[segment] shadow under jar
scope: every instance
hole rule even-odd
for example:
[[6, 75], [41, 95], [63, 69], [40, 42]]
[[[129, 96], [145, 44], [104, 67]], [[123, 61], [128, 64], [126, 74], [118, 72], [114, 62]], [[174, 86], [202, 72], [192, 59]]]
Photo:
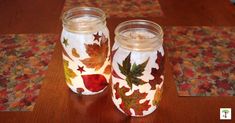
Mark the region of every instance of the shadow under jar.
[[107, 87], [110, 74], [110, 69], [111, 69], [109, 57], [110, 51], [109, 31], [106, 25], [106, 19], [105, 15], [103, 11], [97, 8], [89, 7], [77, 7], [66, 11], [63, 15], [63, 30], [61, 36], [61, 43], [63, 47], [63, 60], [64, 66], [65, 80], [67, 84], [73, 92], [80, 94], [87, 95], [91, 95], [99, 93], [103, 91]]
[[138, 117], [147, 115], [153, 112], [157, 108], [162, 95], [164, 78], [163, 72], [164, 70], [164, 59], [163, 38], [163, 32], [161, 27], [157, 24], [151, 21], [143, 20], [131, 20], [119, 24], [115, 30], [115, 42], [112, 48], [112, 99], [114, 103], [119, 110], [127, 115], [132, 116]]

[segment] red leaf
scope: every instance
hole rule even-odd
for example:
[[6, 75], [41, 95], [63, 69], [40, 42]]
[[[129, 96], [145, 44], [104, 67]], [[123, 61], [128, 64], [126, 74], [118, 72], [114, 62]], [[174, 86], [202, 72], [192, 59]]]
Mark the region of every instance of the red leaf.
[[155, 62], [158, 64], [159, 68], [160, 69], [152, 68], [151, 73], [154, 77], [154, 79], [149, 81], [149, 83], [151, 86], [151, 90], [157, 89], [156, 88], [156, 84], [161, 84], [162, 80], [163, 82], [162, 78], [159, 77], [163, 74], [164, 66], [164, 58], [158, 50], [157, 54], [157, 58]]
[[29, 76], [26, 74], [23, 75], [15, 78], [16, 80], [21, 81], [29, 79]]
[[227, 82], [229, 81], [225, 80], [221, 80], [223, 81], [216, 80], [216, 85], [217, 87], [222, 88], [226, 90], [231, 90], [232, 86], [233, 85]]
[[185, 76], [189, 78], [193, 77], [194, 75], [194, 71], [193, 71], [189, 69], [185, 69], [184, 72]]
[[114, 76], [116, 78], [122, 79], [123, 81], [123, 78], [122, 78], [117, 74], [115, 70], [112, 70], [112, 76]]
[[190, 89], [191, 88], [191, 84], [185, 83], [183, 84], [182, 84], [179, 86], [181, 91], [185, 91]]
[[198, 86], [198, 87], [200, 91], [200, 93], [211, 92], [212, 84], [207, 81], [204, 82]]
[[27, 86], [25, 82], [22, 82], [20, 83], [15, 86], [15, 90], [18, 91], [18, 90], [22, 90]]
[[106, 79], [103, 75], [97, 74], [93, 74], [89, 75], [82, 75], [82, 77], [85, 87], [89, 90], [93, 92], [97, 92], [105, 88], [108, 84]]
[[114, 89], [116, 90], [115, 97], [117, 99], [121, 98], [122, 102], [121, 101], [120, 107], [127, 115], [131, 115], [130, 108], [131, 108], [135, 111], [135, 115], [143, 115], [143, 111], [147, 111], [150, 107], [149, 102], [149, 100], [144, 101], [146, 102], [140, 103], [138, 102], [142, 99], [145, 99], [147, 95], [147, 93], [140, 93], [139, 90], [135, 90], [131, 95], [127, 96], [126, 95], [126, 91], [127, 93], [130, 89], [123, 86], [124, 87], [119, 88], [119, 83], [118, 83], [114, 85]]

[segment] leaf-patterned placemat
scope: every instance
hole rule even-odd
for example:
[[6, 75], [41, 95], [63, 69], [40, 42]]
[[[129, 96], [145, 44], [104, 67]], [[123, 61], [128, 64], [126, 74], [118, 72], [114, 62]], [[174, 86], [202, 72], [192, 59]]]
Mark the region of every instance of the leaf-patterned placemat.
[[164, 15], [160, 5], [159, 0], [65, 0], [65, 3], [63, 11], [65, 11], [74, 7], [82, 6], [97, 7], [105, 11], [105, 12], [107, 16], [116, 17], [160, 17]]
[[168, 52], [168, 56], [173, 67], [173, 73], [176, 83], [179, 96], [235, 96], [235, 27], [169, 27], [165, 29], [165, 35], [164, 39]]
[[32, 111], [36, 100], [39, 93], [40, 88], [45, 75], [46, 70], [52, 54], [55, 44], [59, 40], [59, 36], [54, 34], [7, 34], [5, 35], [0, 35], [0, 67], [1, 65], [0, 72], [0, 111]]

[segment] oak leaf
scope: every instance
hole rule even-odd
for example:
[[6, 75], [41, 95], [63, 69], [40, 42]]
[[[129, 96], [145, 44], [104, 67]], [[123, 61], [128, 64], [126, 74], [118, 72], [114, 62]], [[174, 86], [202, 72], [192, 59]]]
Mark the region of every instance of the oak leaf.
[[162, 73], [163, 75], [164, 67], [164, 57], [160, 54], [162, 53], [158, 51], [157, 54], [157, 58], [155, 62], [158, 64], [159, 68], [160, 69], [152, 68], [151, 71], [151, 75], [153, 75], [154, 79], [150, 80], [149, 83], [151, 86], [151, 90], [157, 89], [156, 88], [156, 84], [162, 84], [160, 83], [164, 80], [161, 78]]
[[114, 86], [115, 91], [116, 89], [115, 98], [117, 99], [121, 98], [122, 102], [121, 101], [120, 108], [128, 115], [132, 115], [130, 111], [131, 107], [135, 112], [135, 115], [143, 115], [143, 111], [147, 111], [150, 107], [149, 102], [149, 100], [147, 100], [142, 103], [140, 103], [140, 100], [145, 99], [147, 95], [147, 93], [140, 93], [139, 90], [135, 90], [131, 95], [127, 96], [126, 95], [126, 94], [130, 89], [127, 88], [123, 86], [124, 87], [119, 88], [119, 83], [116, 83]]

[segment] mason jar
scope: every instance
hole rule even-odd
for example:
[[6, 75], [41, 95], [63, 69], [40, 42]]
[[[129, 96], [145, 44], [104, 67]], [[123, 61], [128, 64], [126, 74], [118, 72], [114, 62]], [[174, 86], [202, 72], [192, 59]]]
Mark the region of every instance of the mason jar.
[[109, 31], [106, 25], [106, 18], [105, 13], [101, 10], [97, 8], [89, 7], [77, 7], [69, 10], [64, 13], [62, 17], [63, 24], [63, 28], [61, 36], [61, 40], [62, 48], [64, 70], [65, 76], [65, 80], [70, 89], [74, 92], [80, 94], [87, 95], [91, 95], [99, 93], [103, 91], [107, 86], [110, 75], [111, 69], [109, 55], [110, 57], [110, 51], [109, 53], [110, 48]]
[[147, 115], [151, 113], [159, 106], [159, 102], [161, 98], [163, 90], [164, 77], [163, 73], [164, 69], [164, 60], [163, 37], [163, 32], [161, 27], [157, 24], [151, 21], [143, 20], [132, 20], [121, 23], [117, 26], [115, 30], [115, 42], [112, 48], [112, 85], [111, 83], [112, 91], [112, 99], [114, 103], [119, 110], [127, 115], [132, 116], [138, 117]]

